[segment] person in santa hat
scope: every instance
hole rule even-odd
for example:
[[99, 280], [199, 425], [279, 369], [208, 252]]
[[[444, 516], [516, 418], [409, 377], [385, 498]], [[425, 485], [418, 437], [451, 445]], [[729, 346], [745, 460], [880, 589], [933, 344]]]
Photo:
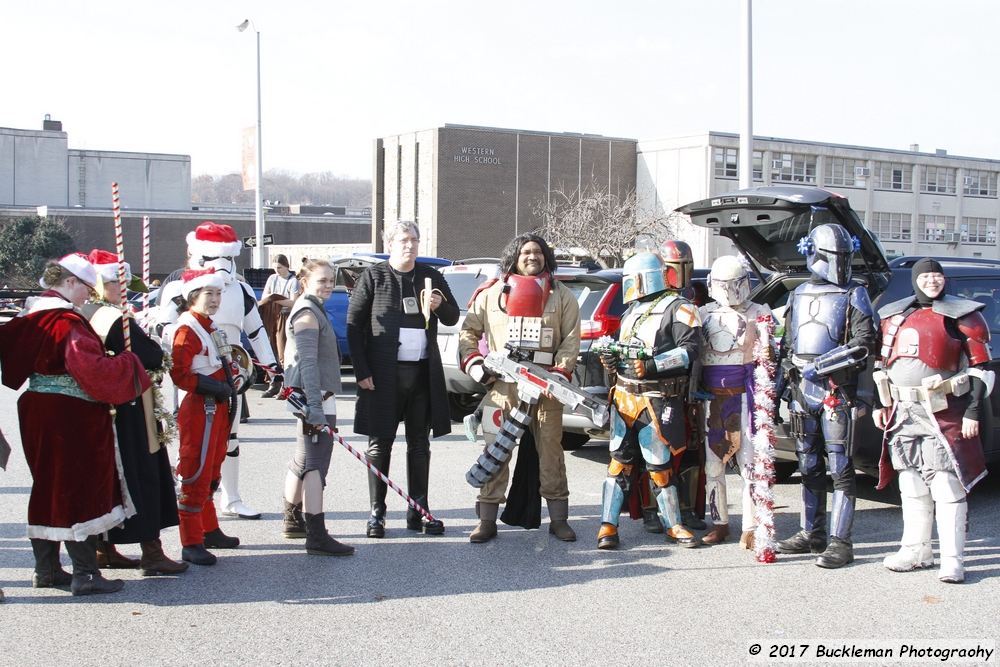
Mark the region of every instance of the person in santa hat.
[[[152, 414], [153, 402], [151, 393], [141, 401], [132, 401], [116, 406], [115, 423], [124, 475], [138, 513], [119, 527], [108, 532], [107, 539], [98, 541], [98, 562], [101, 567], [120, 568], [139, 568], [143, 576], [178, 574], [188, 569], [188, 563], [177, 563], [164, 554], [160, 537], [160, 530], [178, 525], [179, 521], [171, 465], [166, 447], [160, 446], [155, 420]], [[100, 277], [100, 297], [96, 293], [81, 309], [110, 352], [118, 355], [126, 349], [122, 322], [123, 304], [120, 284], [118, 255], [95, 248], [88, 257]], [[163, 369], [163, 349], [146, 334], [129, 313], [130, 350], [140, 358], [147, 372]], [[142, 559], [129, 558], [117, 552], [115, 544], [140, 544]], [[124, 261], [125, 282], [136, 291], [146, 291], [142, 281], [132, 275], [130, 265]]]
[[237, 411], [233, 378], [240, 371], [227, 355], [225, 335], [211, 318], [220, 308], [225, 283], [216, 271], [211, 269], [197, 271], [191, 270], [182, 274], [182, 296], [176, 330], [173, 335], [171, 376], [177, 388], [185, 393], [177, 413], [180, 447], [177, 471], [181, 486], [177, 499], [183, 560], [199, 565], [214, 565], [217, 559], [207, 548], [237, 548], [240, 539], [225, 535], [220, 529], [212, 496], [219, 485], [230, 429]]
[[[239, 343], [242, 331], [246, 333], [258, 361], [276, 373], [280, 373], [258, 309], [255, 294], [250, 286], [236, 278], [236, 257], [241, 253], [242, 245], [231, 226], [205, 221], [187, 236], [190, 270], [213, 269], [223, 283], [221, 303], [212, 319], [234, 345]], [[233, 423], [229, 439], [227, 456], [222, 466], [222, 511], [224, 515], [247, 519], [260, 519], [260, 513], [244, 504], [239, 493], [239, 458], [240, 450], [238, 436], [239, 419]], [[175, 281], [163, 287], [160, 319], [169, 322], [176, 322], [176, 310], [171, 304], [171, 300], [181, 298], [182, 281]], [[165, 336], [170, 337], [170, 327], [166, 327]]]
[[[115, 406], [135, 399], [151, 385], [139, 358], [128, 351], [109, 357], [99, 336], [79, 311], [97, 281], [97, 273], [85, 255], [73, 253], [47, 263], [39, 283], [47, 290], [39, 297], [30, 297], [18, 316], [0, 328], [0, 361], [3, 385], [17, 391], [27, 380], [28, 386], [17, 402], [23, 450], [33, 481], [28, 510], [28, 533], [36, 561], [32, 584], [37, 588], [70, 586], [73, 596], [115, 592], [123, 587], [123, 581], [103, 579], [97, 564], [96, 538], [136, 513], [117, 456], [113, 424]], [[72, 577], [61, 568], [58, 542], [64, 542], [74, 567]]]

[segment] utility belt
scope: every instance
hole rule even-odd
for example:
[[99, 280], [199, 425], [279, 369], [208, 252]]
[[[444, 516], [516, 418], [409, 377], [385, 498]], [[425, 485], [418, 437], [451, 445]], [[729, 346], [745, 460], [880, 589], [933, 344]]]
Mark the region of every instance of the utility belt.
[[655, 394], [665, 398], [686, 397], [688, 394], [689, 376], [678, 376], [657, 380], [634, 380], [619, 375], [616, 383], [617, 387], [629, 393], [636, 394]]
[[967, 370], [943, 380], [939, 374], [923, 378], [920, 386], [907, 387], [893, 384], [885, 371], [877, 371], [873, 375], [881, 399], [884, 405], [888, 405], [892, 401], [904, 401], [929, 403], [932, 412], [935, 413], [948, 408], [947, 395], [961, 396], [969, 392], [971, 388], [970, 376]]

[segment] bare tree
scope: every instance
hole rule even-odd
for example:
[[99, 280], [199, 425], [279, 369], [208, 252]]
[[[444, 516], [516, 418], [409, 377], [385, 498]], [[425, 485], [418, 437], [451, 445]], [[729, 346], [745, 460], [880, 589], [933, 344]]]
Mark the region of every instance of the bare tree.
[[613, 193], [592, 183], [580, 193], [576, 191], [567, 193], [563, 188], [552, 191], [548, 202], [541, 201], [532, 209], [544, 221], [540, 230], [548, 241], [557, 248], [563, 250], [579, 248], [606, 268], [620, 267], [634, 251], [637, 243], [646, 240], [657, 243], [670, 238], [677, 238], [684, 226], [683, 217], [673, 212], [667, 213], [661, 204], [652, 209], [642, 206], [634, 188], [622, 194]]
[[[281, 169], [266, 170], [262, 182], [262, 198], [270, 200], [279, 200], [286, 204], [303, 204], [358, 207], [369, 206], [371, 202], [371, 180], [335, 175], [331, 172], [301, 174]], [[231, 204], [254, 204], [254, 191], [243, 191], [241, 174], [232, 173], [220, 176], [202, 175], [192, 178], [192, 200], [197, 202]]]

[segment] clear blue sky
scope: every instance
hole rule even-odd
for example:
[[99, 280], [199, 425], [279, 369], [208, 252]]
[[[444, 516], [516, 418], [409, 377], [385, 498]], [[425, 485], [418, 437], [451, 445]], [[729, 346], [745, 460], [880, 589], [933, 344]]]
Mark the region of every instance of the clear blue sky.
[[[32, 3], [8, 1], [0, 8], [0, 62], [4, 63], [0, 127], [39, 128], [45, 113], [63, 122], [73, 148], [191, 154], [193, 174], [238, 172], [241, 129], [256, 120], [254, 33], [233, 27], [247, 17], [255, 21], [262, 43], [264, 167], [370, 177], [373, 138], [453, 123], [649, 139], [710, 130], [739, 132], [739, 3], [735, 0], [633, 2], [575, 1], [272, 2], [209, 0], [162, 3], [52, 0]], [[754, 4], [755, 134], [901, 149], [917, 142], [925, 152], [941, 147], [956, 155], [1000, 158], [997, 71], [1000, 53], [1000, 4], [989, 0], [830, 0], [756, 0]]]

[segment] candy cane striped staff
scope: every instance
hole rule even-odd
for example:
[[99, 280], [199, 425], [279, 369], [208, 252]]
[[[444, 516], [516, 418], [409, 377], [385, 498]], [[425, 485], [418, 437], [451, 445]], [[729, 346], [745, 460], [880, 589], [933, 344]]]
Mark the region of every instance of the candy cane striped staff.
[[143, 310], [148, 310], [149, 306], [149, 293], [148, 289], [150, 282], [150, 239], [149, 216], [143, 216], [142, 239], [142, 279], [148, 290], [142, 296]]
[[[412, 508], [420, 513], [429, 521], [435, 520], [431, 514], [417, 503], [385, 475], [372, 464], [359, 452], [346, 442], [325, 424], [320, 430], [331, 435], [335, 441], [344, 447], [390, 488], [399, 494]], [[295, 392], [291, 387], [287, 387], [282, 390], [281, 396], [287, 400], [297, 411], [296, 415], [305, 420], [302, 412], [305, 408], [303, 395]]]
[[126, 351], [131, 351], [129, 318], [127, 317], [128, 311], [127, 289], [124, 259], [124, 247], [118, 187], [118, 182], [112, 182], [112, 197], [116, 247], [119, 265], [118, 271], [123, 313], [122, 322], [123, 326], [124, 344]]

